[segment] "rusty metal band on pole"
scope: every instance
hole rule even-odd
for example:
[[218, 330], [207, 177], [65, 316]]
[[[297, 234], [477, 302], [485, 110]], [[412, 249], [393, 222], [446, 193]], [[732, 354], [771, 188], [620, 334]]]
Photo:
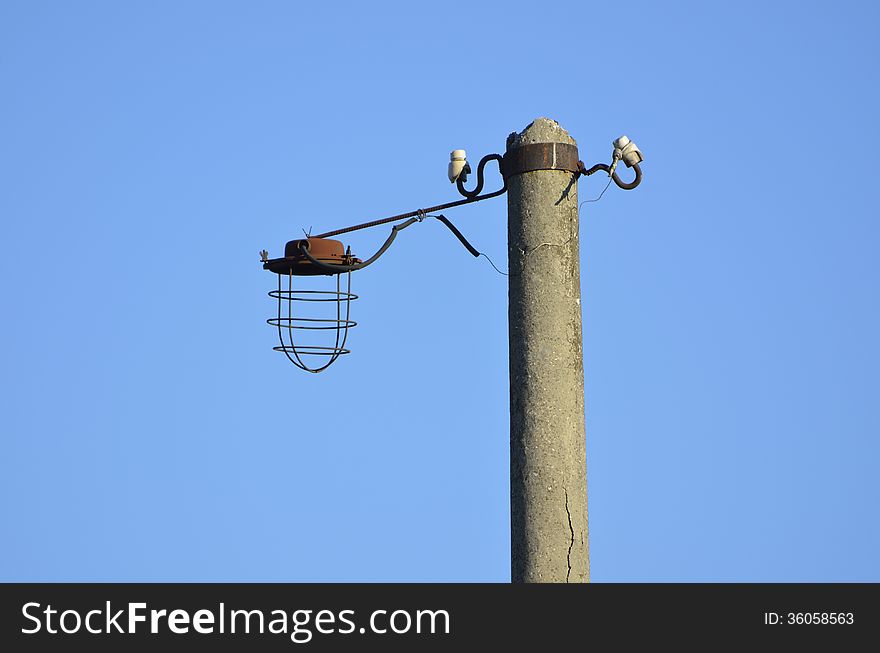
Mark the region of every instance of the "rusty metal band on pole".
[[502, 175], [506, 180], [515, 175], [538, 170], [560, 170], [576, 173], [580, 170], [578, 150], [577, 146], [565, 143], [536, 143], [521, 146], [508, 151], [504, 154], [502, 164]]

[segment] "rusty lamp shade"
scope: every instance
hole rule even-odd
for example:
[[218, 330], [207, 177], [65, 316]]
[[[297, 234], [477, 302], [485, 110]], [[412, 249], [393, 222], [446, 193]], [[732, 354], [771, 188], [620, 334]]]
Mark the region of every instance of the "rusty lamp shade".
[[[277, 301], [276, 316], [267, 320], [268, 324], [277, 329], [280, 344], [272, 348], [284, 354], [294, 365], [308, 372], [317, 373], [327, 368], [342, 355], [350, 353], [346, 346], [349, 329], [357, 325], [350, 317], [350, 303], [358, 297], [351, 293], [351, 268], [361, 262], [344, 249], [340, 241], [324, 238], [310, 237], [287, 242], [283, 258], [264, 260], [263, 268], [276, 274], [278, 278], [277, 289], [269, 292], [269, 296]], [[297, 288], [300, 277], [336, 276], [336, 289], [321, 290]], [[342, 274], [346, 275], [346, 289], [342, 290]], [[317, 337], [330, 335], [316, 343]]]

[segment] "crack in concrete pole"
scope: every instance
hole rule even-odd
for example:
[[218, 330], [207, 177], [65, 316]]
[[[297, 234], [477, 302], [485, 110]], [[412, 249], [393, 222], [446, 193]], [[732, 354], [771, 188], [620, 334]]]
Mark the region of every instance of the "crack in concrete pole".
[[[589, 581], [582, 336], [580, 289], [577, 184], [571, 172], [560, 170], [532, 170], [512, 175], [508, 180], [508, 211], [511, 498], [512, 582], [585, 582]], [[539, 117], [522, 132], [508, 137], [507, 151], [535, 143], [563, 143], [576, 146], [574, 139], [555, 121]], [[560, 489], [565, 501], [559, 502]]]
[[571, 520], [571, 514], [568, 505], [568, 492], [563, 487], [565, 498], [565, 507], [568, 520], [568, 525], [570, 533], [570, 541], [567, 560], [568, 567], [566, 577], [566, 583], [569, 582], [571, 571], [571, 552], [574, 545], [575, 537], [574, 531]]

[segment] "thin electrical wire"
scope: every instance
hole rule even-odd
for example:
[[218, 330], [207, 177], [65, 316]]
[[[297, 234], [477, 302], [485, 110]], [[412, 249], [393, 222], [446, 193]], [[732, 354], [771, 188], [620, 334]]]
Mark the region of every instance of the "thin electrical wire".
[[613, 177], [609, 177], [608, 182], [601, 192], [596, 198], [592, 199], [586, 200], [580, 203], [579, 208], [587, 203], [596, 202], [600, 200], [606, 191], [610, 186], [611, 182], [613, 181]]
[[494, 263], [488, 255], [474, 248], [454, 225], [441, 214], [431, 214], [425, 213], [421, 216], [420, 221], [424, 220], [424, 218], [431, 217], [441, 221], [452, 231], [465, 247], [471, 253], [478, 257], [485, 257], [493, 268], [501, 275], [508, 276], [508, 274], [501, 271]]
[[495, 271], [504, 276], [509, 276], [509, 274], [501, 271], [494, 263], [488, 255], [482, 252], [480, 252], [480, 256], [485, 257], [486, 259], [495, 270]]

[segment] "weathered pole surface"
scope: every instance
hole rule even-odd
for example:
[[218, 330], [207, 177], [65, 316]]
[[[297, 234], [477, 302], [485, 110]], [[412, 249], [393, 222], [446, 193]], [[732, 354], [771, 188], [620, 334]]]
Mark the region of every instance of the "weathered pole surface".
[[[567, 169], [532, 169], [508, 177], [509, 339], [511, 458], [511, 542], [513, 582], [589, 582], [585, 438], [584, 389], [579, 259], [579, 224], [576, 176]], [[507, 158], [534, 159], [535, 150], [545, 153], [546, 166], [556, 167], [557, 153], [577, 157], [575, 140], [555, 121], [539, 117], [522, 132], [508, 137]], [[538, 147], [516, 152], [519, 148], [536, 143], [567, 144], [560, 147]]]

